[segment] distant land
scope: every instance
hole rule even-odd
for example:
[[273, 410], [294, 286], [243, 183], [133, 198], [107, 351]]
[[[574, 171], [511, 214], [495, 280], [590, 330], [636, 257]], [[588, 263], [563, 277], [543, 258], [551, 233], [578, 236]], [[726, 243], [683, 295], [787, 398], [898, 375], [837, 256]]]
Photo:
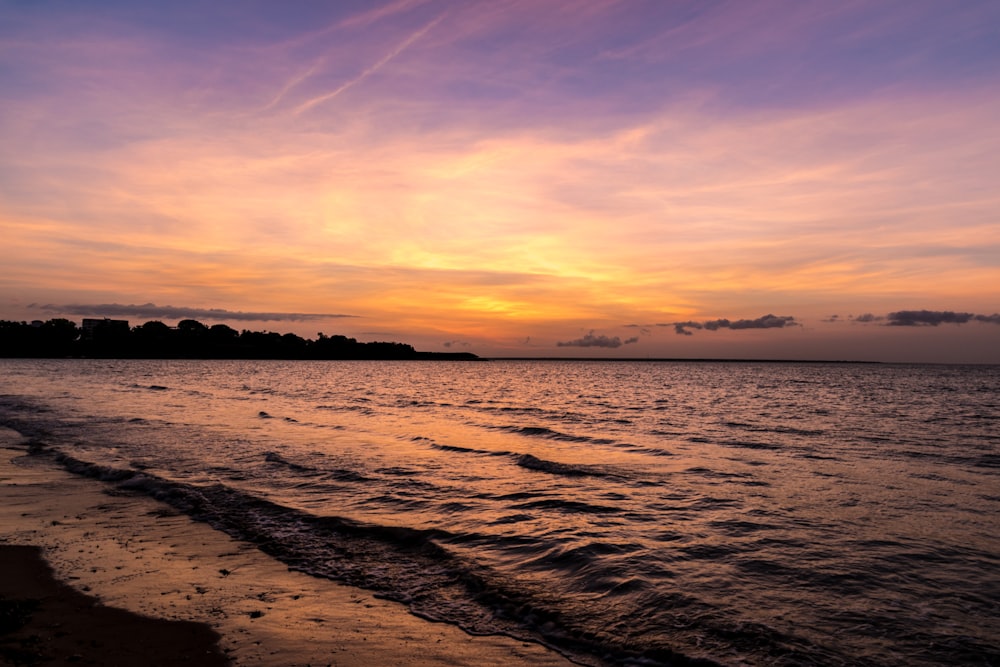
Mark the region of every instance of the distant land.
[[557, 356], [541, 357], [504, 356], [502, 357], [489, 357], [490, 360], [505, 361], [544, 361], [567, 362], [577, 361], [598, 362], [665, 362], [688, 363], [755, 363], [778, 364], [871, 364], [875, 365], [885, 363], [881, 361], [841, 359], [792, 359], [770, 358], [736, 357], [563, 357]]
[[70, 320], [59, 318], [46, 321], [22, 322], [0, 320], [0, 357], [13, 358], [197, 359], [382, 360], [477, 360], [477, 355], [466, 352], [450, 353], [417, 351], [411, 345], [395, 342], [363, 342], [341, 335], [328, 336], [320, 332], [316, 339], [306, 339], [294, 334], [243, 330], [238, 331], [225, 324], [206, 325], [194, 319], [181, 320], [175, 328], [154, 320], [131, 328], [127, 320], [99, 319], [84, 319], [80, 326]]

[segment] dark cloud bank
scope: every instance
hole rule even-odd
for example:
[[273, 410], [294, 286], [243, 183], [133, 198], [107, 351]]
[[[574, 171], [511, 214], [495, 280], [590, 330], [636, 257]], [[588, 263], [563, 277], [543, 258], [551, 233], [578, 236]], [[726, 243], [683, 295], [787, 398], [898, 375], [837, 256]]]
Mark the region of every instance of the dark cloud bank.
[[[869, 313], [844, 319], [836, 314], [822, 321], [830, 323], [849, 321], [860, 323], [883, 323], [883, 326], [904, 326], [908, 327], [929, 326], [937, 326], [943, 324], [963, 324], [973, 322], [1000, 324], [1000, 314], [987, 315], [962, 312], [919, 310], [894, 311], [886, 315], [876, 315]], [[770, 314], [752, 320], [744, 319], [737, 320], [719, 319], [700, 322], [693, 321], [662, 324], [656, 326], [672, 326], [677, 334], [688, 336], [692, 335], [692, 329], [714, 331], [721, 329], [773, 329], [794, 326], [802, 326], [791, 316], [777, 316]]]
[[726, 318], [699, 322], [691, 321], [668, 324], [659, 326], [673, 326], [678, 335], [692, 336], [692, 329], [715, 331], [721, 329], [741, 330], [746, 329], [762, 329], [783, 328], [789, 326], [800, 326], [792, 316], [777, 316], [769, 314], [752, 320], [744, 319], [732, 321]]
[[638, 342], [639, 338], [635, 337], [629, 338], [623, 341], [618, 336], [610, 337], [603, 335], [596, 335], [592, 331], [578, 339], [556, 343], [558, 347], [585, 347], [616, 348]]
[[949, 311], [911, 310], [892, 312], [887, 315], [875, 315], [871, 313], [867, 313], [854, 317], [841, 318], [836, 314], [823, 321], [828, 322], [839, 322], [846, 321], [860, 323], [884, 323], [884, 326], [903, 326], [908, 327], [931, 326], [938, 326], [942, 324], [963, 324], [974, 322], [993, 324], [1000, 324], [1000, 314], [989, 315]]
[[976, 322], [1000, 324], [1000, 314], [987, 315], [946, 311], [936, 311], [921, 310], [917, 311], [901, 311], [890, 313], [887, 317], [887, 326], [937, 326], [941, 324], [964, 324], [970, 322]]
[[250, 312], [184, 307], [160, 306], [150, 303], [139, 305], [124, 305], [116, 304], [78, 304], [56, 305], [51, 304], [41, 305], [33, 304], [29, 306], [49, 312], [96, 317], [133, 317], [159, 319], [197, 319], [251, 321], [308, 321], [335, 318], [348, 318], [357, 316], [341, 314], [291, 313], [269, 312]]

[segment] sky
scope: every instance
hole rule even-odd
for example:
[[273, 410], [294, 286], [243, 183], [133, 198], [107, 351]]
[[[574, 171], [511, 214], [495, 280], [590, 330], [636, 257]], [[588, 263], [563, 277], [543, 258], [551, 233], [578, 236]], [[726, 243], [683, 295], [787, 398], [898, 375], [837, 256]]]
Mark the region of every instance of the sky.
[[768, 1], [596, 0], [192, 1], [0, 0], [0, 320], [111, 317], [136, 323], [190, 319], [248, 329], [404, 342], [428, 351], [469, 351], [484, 356], [804, 359], [1000, 363], [1000, 4], [994, 0]]

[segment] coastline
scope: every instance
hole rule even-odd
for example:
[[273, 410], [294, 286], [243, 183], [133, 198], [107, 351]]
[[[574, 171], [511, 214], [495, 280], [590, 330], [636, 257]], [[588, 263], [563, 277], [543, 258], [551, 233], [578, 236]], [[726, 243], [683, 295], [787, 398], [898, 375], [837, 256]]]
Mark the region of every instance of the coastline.
[[[199, 642], [217, 635], [220, 662], [184, 662], [196, 664], [276, 665], [478, 665], [487, 664], [568, 666], [575, 663], [544, 647], [500, 636], [472, 636], [453, 626], [415, 617], [400, 604], [374, 597], [370, 592], [292, 571], [253, 547], [179, 513], [153, 499], [136, 495], [110, 495], [104, 483], [74, 476], [40, 457], [26, 456], [22, 438], [16, 432], [0, 428], [0, 551], [24, 568], [41, 567], [32, 553], [42, 554], [63, 592], [81, 604], [101, 603], [99, 608], [133, 615], [162, 635], [180, 630], [200, 637]], [[116, 650], [127, 651], [144, 645], [139, 631], [112, 630], [122, 648], [117, 649], [95, 636], [85, 636], [94, 626], [75, 626], [64, 610], [59, 618], [38, 616], [33, 622], [59, 623], [65, 642], [98, 642], [96, 664], [116, 664]], [[22, 579], [2, 570], [0, 594], [10, 599], [50, 599], [53, 590], [9, 588]], [[89, 658], [75, 651], [74, 664], [87, 664]], [[0, 643], [15, 636], [0, 633]], [[36, 547], [35, 552], [11, 547]], [[63, 664], [41, 661], [33, 664]]]

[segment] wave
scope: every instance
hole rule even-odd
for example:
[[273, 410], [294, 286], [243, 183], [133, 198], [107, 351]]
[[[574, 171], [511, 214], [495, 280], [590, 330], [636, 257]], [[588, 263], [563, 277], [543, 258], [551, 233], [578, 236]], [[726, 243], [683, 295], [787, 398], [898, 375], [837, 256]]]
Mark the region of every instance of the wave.
[[611, 514], [620, 514], [624, 512], [622, 508], [611, 506], [597, 505], [580, 501], [575, 501], [556, 498], [548, 498], [512, 505], [511, 509], [523, 510], [530, 509], [537, 510], [541, 509], [569, 513], [596, 514], [600, 515]]
[[[452, 623], [473, 634], [501, 634], [547, 646], [582, 664], [717, 665], [706, 659], [690, 658], [662, 645], [629, 644], [613, 634], [598, 633], [589, 628], [590, 616], [567, 614], [546, 602], [546, 592], [460, 556], [454, 547], [477, 548], [497, 539], [493, 536], [358, 522], [344, 517], [314, 515], [220, 483], [200, 485], [171, 480], [137, 470], [94, 464], [50, 448], [36, 448], [35, 453], [49, 455], [71, 472], [113, 484], [118, 491], [144, 494], [230, 535], [251, 544], [295, 570], [375, 591], [380, 596], [406, 604], [414, 614], [435, 621]], [[634, 546], [592, 544], [581, 548], [549, 550], [540, 544], [523, 545], [553, 567], [605, 577], [600, 568], [601, 555], [629, 555]], [[567, 511], [603, 514], [621, 512], [616, 508], [547, 499], [524, 503], [520, 510], [547, 508]], [[265, 457], [271, 464], [294, 465], [273, 451]], [[642, 588], [641, 582], [633, 582], [619, 592]], [[522, 512], [517, 519], [533, 516]]]
[[534, 455], [525, 453], [516, 457], [516, 464], [520, 467], [555, 474], [567, 476], [583, 476], [606, 477], [619, 476], [591, 465], [567, 464], [540, 459]]
[[1000, 468], [1000, 454], [983, 454], [983, 455], [975, 459], [972, 465], [981, 468]]
[[442, 451], [466, 454], [471, 454], [489, 456], [508, 456], [512, 453], [505, 451], [486, 450], [450, 445], [445, 445], [436, 443], [432, 443], [429, 447]]
[[826, 431], [818, 429], [803, 429], [786, 426], [761, 426], [742, 422], [726, 421], [721, 425], [731, 428], [753, 432], [772, 433], [791, 435], [810, 436], [819, 436], [826, 435]]
[[169, 391], [170, 387], [155, 384], [151, 385], [147, 385], [135, 383], [128, 385], [128, 389], [136, 389], [154, 391]]
[[281, 465], [289, 469], [308, 475], [324, 475], [328, 478], [336, 481], [347, 482], [369, 482], [373, 479], [353, 470], [335, 468], [330, 468], [318, 467], [294, 462], [289, 460], [275, 452], [265, 452], [264, 458], [267, 462]]
[[289, 461], [280, 455], [274, 452], [264, 452], [264, 458], [267, 462], [280, 464], [290, 469], [302, 472], [317, 472], [316, 468], [295, 463]]
[[631, 443], [617, 443], [613, 446], [637, 453], [660, 457], [675, 456], [675, 453], [669, 450], [657, 447], [635, 445]]
[[366, 416], [376, 414], [377, 410], [371, 407], [369, 399], [359, 398], [354, 401], [360, 404], [353, 405], [333, 405], [325, 404], [316, 406], [314, 409], [335, 412], [340, 412], [353, 413]]
[[775, 443], [752, 441], [731, 441], [721, 440], [714, 443], [726, 447], [740, 448], [756, 450], [780, 450], [785, 448], [782, 445]]
[[568, 434], [544, 427], [536, 426], [498, 426], [493, 428], [520, 435], [531, 437], [536, 437], [561, 441], [583, 443], [606, 444], [612, 444], [616, 441], [609, 439]]

